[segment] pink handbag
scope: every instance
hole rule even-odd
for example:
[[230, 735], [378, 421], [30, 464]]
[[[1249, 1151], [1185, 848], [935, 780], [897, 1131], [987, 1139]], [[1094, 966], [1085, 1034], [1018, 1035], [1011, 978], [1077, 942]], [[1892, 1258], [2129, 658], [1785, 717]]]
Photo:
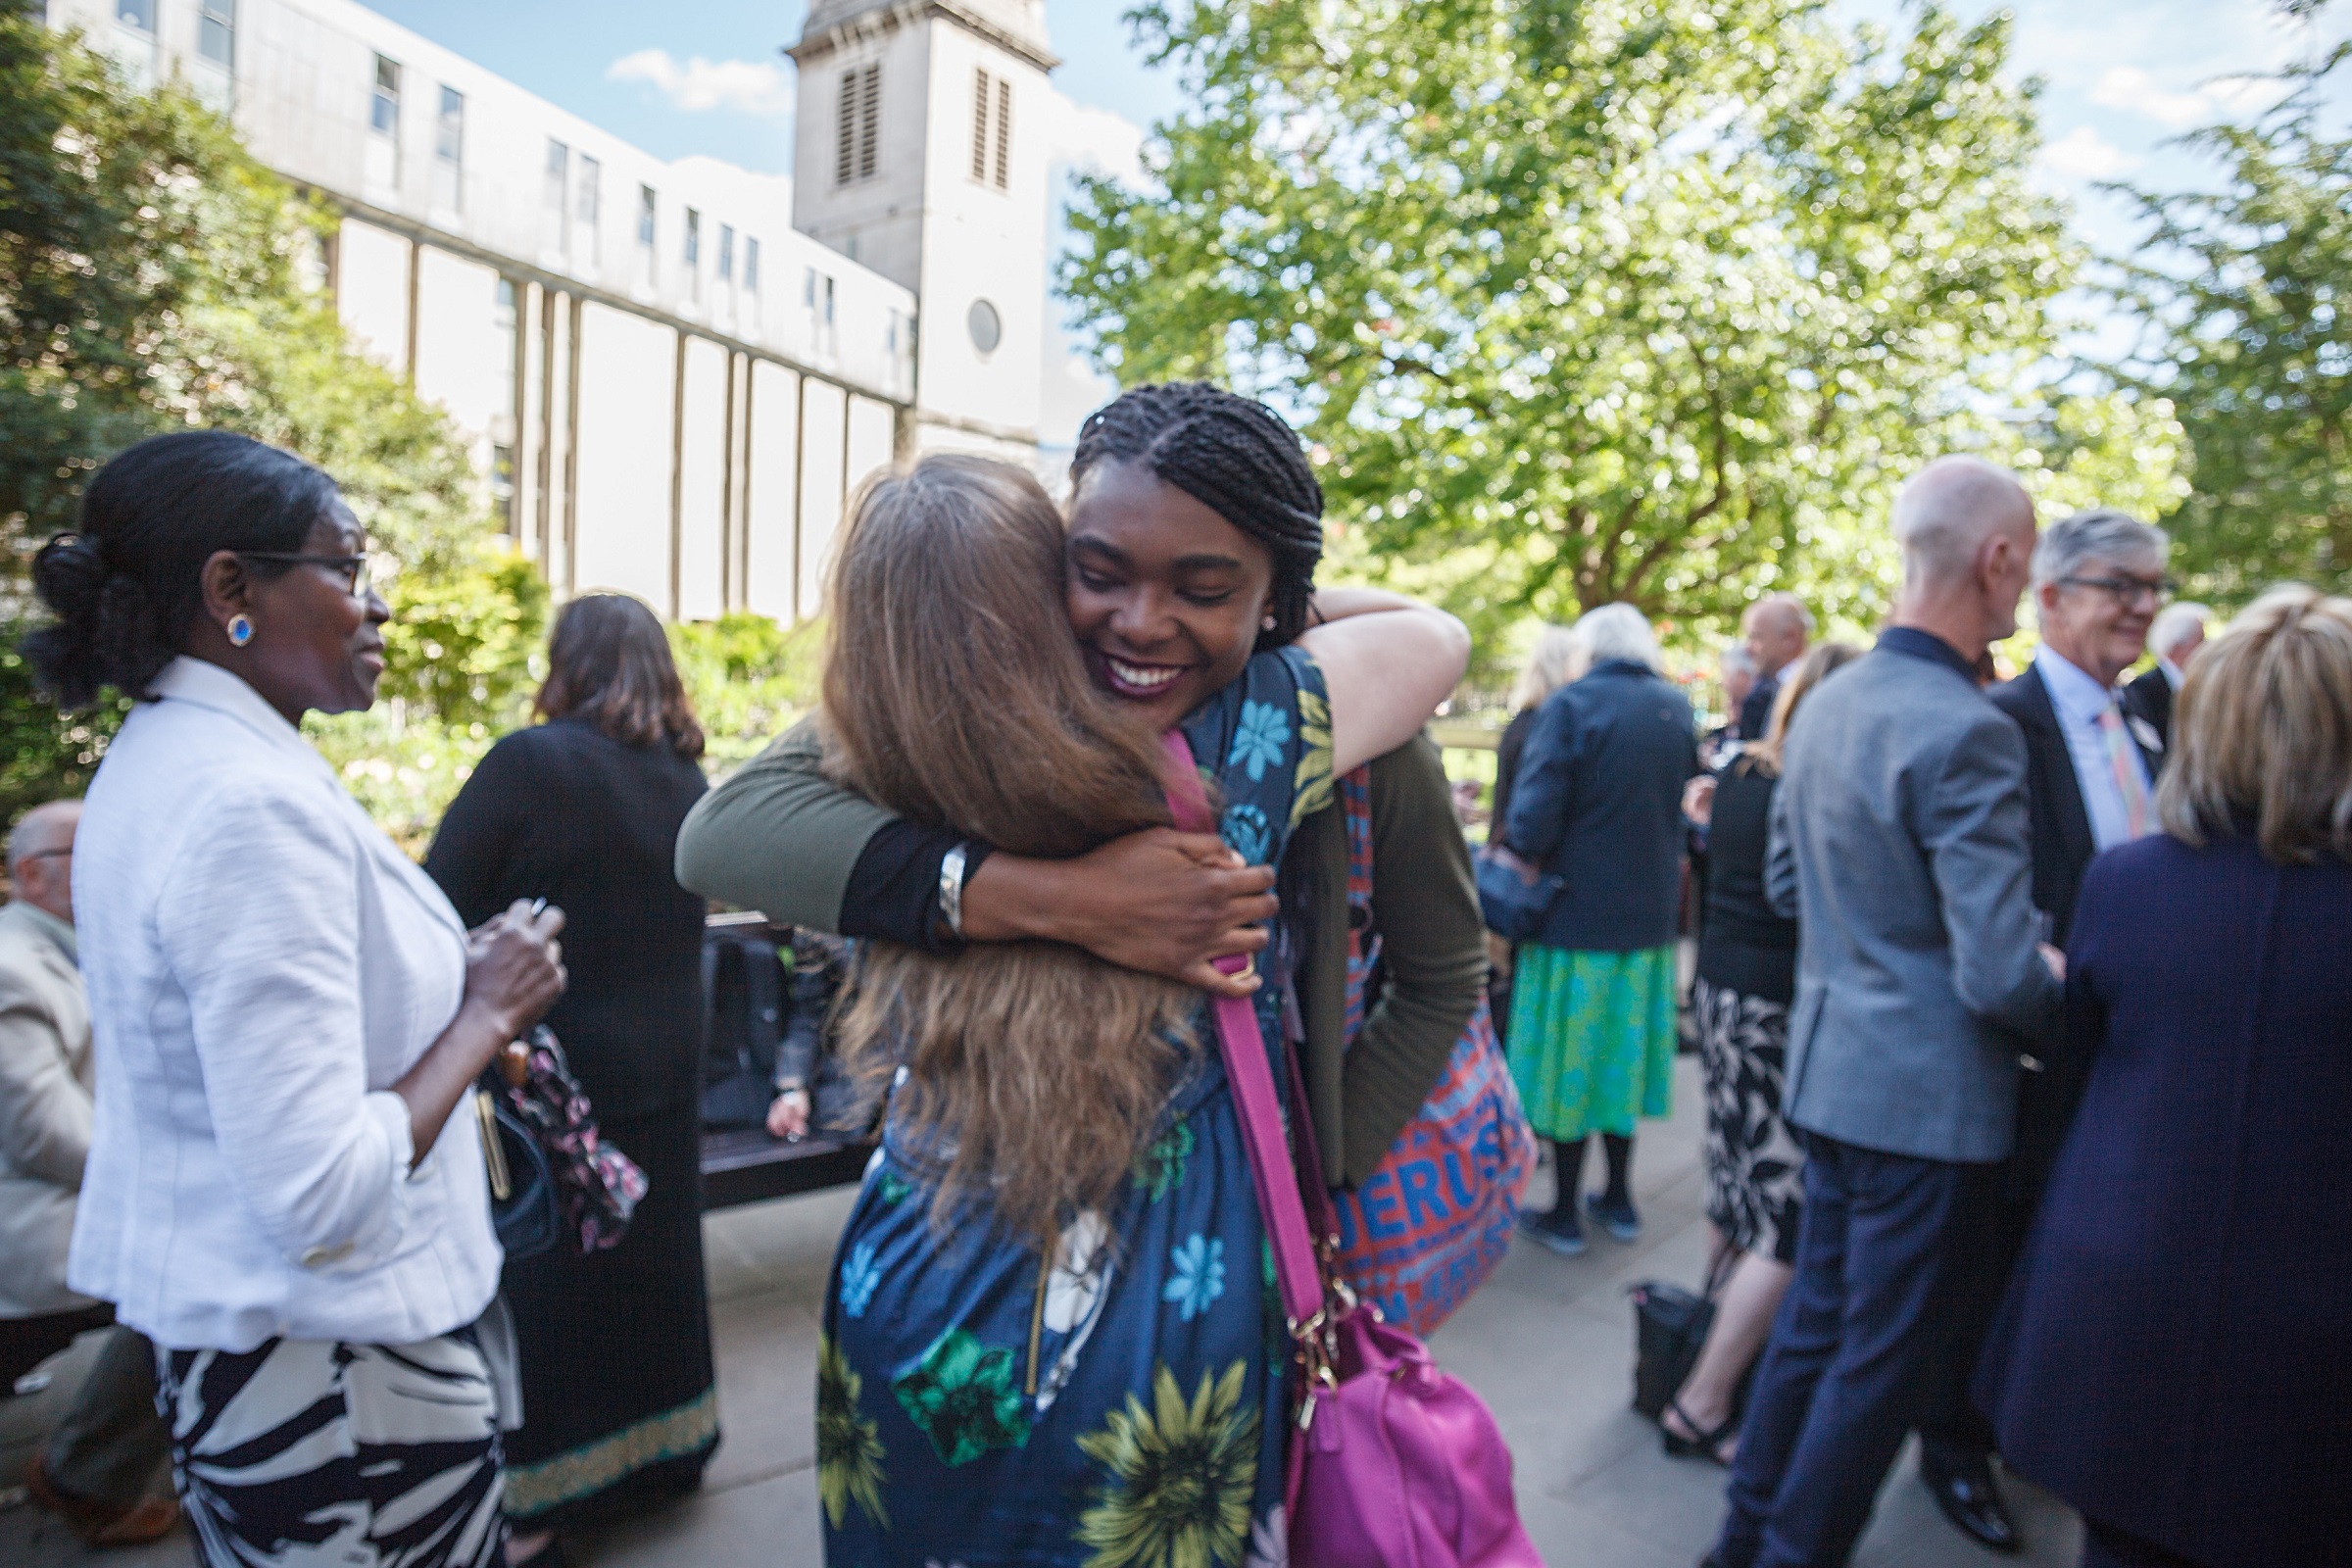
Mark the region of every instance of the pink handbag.
[[[1293, 1118], [1299, 1146], [1295, 1156], [1286, 1134], [1264, 1039], [1248, 999], [1213, 999], [1220, 1047], [1250, 1165], [1303, 1390], [1290, 1445], [1286, 1498], [1291, 1562], [1301, 1568], [1543, 1568], [1516, 1513], [1510, 1455], [1491, 1412], [1471, 1390], [1437, 1367], [1420, 1341], [1354, 1297], [1331, 1270], [1338, 1235], [1307, 1115]], [[1168, 799], [1179, 829], [1214, 831], [1189, 745], [1173, 730], [1163, 740], [1173, 764]], [[1305, 1104], [1296, 1060], [1288, 1062], [1295, 1103]], [[1233, 957], [1220, 966], [1239, 973], [1250, 961]]]

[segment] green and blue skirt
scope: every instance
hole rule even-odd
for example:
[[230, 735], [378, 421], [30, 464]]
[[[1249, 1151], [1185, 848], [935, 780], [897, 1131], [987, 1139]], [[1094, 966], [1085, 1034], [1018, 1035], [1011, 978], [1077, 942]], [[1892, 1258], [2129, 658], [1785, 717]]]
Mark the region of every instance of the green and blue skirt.
[[1526, 1115], [1540, 1136], [1570, 1143], [1595, 1132], [1631, 1136], [1637, 1117], [1656, 1119], [1670, 1115], [1673, 1065], [1677, 1047], [1675, 952], [1671, 945], [1625, 953], [1564, 950], [1523, 942], [1515, 952], [1507, 1047], [1508, 1061]]

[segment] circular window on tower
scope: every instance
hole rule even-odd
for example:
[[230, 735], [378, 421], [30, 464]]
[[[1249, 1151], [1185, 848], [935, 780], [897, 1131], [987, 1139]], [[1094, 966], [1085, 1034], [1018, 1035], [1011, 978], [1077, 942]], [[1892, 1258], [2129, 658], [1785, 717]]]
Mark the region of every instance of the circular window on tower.
[[994, 353], [1002, 341], [1002, 322], [997, 309], [988, 300], [980, 299], [973, 302], [967, 316], [967, 326], [975, 348], [984, 357]]

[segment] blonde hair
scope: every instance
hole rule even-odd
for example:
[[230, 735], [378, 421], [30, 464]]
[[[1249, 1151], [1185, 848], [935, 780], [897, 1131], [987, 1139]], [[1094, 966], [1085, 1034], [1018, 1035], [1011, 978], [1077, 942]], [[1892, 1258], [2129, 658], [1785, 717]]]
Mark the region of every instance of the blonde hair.
[[2352, 600], [2292, 583], [2271, 589], [2201, 651], [2190, 665], [2176, 705], [2172, 753], [2157, 788], [2157, 809], [2166, 832], [2193, 847], [2251, 828], [2265, 857], [2278, 863], [2308, 863], [2323, 850], [2352, 860]]
[[1544, 628], [1517, 677], [1510, 693], [1509, 704], [1514, 712], [1538, 707], [1556, 690], [1573, 679], [1572, 665], [1578, 645], [1573, 629], [1550, 624]]
[[1797, 705], [1832, 672], [1861, 656], [1863, 650], [1850, 643], [1833, 640], [1816, 644], [1801, 657], [1789, 678], [1781, 685], [1771, 710], [1764, 736], [1742, 754], [1742, 761], [1767, 777], [1778, 777], [1782, 771], [1787, 735]]
[[[1055, 858], [1074, 856], [1112, 838], [1168, 821], [1156, 736], [1091, 680], [1065, 619], [1063, 522], [1046, 492], [1025, 471], [980, 457], [937, 454], [871, 483], [857, 499], [833, 566], [823, 696], [828, 774], [908, 819], [972, 834], [1014, 855]], [[1046, 943], [977, 944], [952, 956], [872, 941], [838, 1027], [843, 1058], [872, 1090], [906, 1067], [892, 1111], [915, 1149], [932, 1152], [942, 1167], [932, 1217], [945, 1225], [964, 1200], [981, 1197], [1007, 1230], [1045, 1242], [1077, 1210], [1108, 1204], [1161, 1108], [1188, 1041], [1198, 994], [1185, 986], [1108, 965], [1074, 948]]]

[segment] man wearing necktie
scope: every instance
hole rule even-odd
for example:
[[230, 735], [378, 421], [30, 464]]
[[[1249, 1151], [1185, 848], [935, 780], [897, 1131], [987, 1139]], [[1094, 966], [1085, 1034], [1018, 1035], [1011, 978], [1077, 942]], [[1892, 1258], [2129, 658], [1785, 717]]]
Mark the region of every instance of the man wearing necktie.
[[[2169, 541], [2163, 531], [2114, 510], [2077, 513], [2044, 531], [2034, 551], [2032, 583], [2042, 644], [2027, 672], [1988, 694], [2019, 725], [2026, 739], [2034, 905], [2046, 923], [2045, 940], [2064, 948], [2084, 871], [2095, 854], [2155, 830], [2153, 795], [2163, 743], [2151, 724], [2124, 710], [2115, 687], [2120, 675], [2142, 656], [2151, 621], [2164, 603]], [[1969, 1381], [2028, 1224], [2080, 1096], [2087, 1064], [2062, 1041], [2043, 1060], [2029, 1060], [2021, 1079], [2016, 1151], [2008, 1166], [2003, 1219], [1978, 1258], [1977, 1287], [1953, 1324], [1950, 1353], [1939, 1365], [1922, 1424], [1922, 1476], [1953, 1524], [1992, 1550], [2016, 1551], [2023, 1543], [1991, 1477], [1992, 1431], [1969, 1398]]]

